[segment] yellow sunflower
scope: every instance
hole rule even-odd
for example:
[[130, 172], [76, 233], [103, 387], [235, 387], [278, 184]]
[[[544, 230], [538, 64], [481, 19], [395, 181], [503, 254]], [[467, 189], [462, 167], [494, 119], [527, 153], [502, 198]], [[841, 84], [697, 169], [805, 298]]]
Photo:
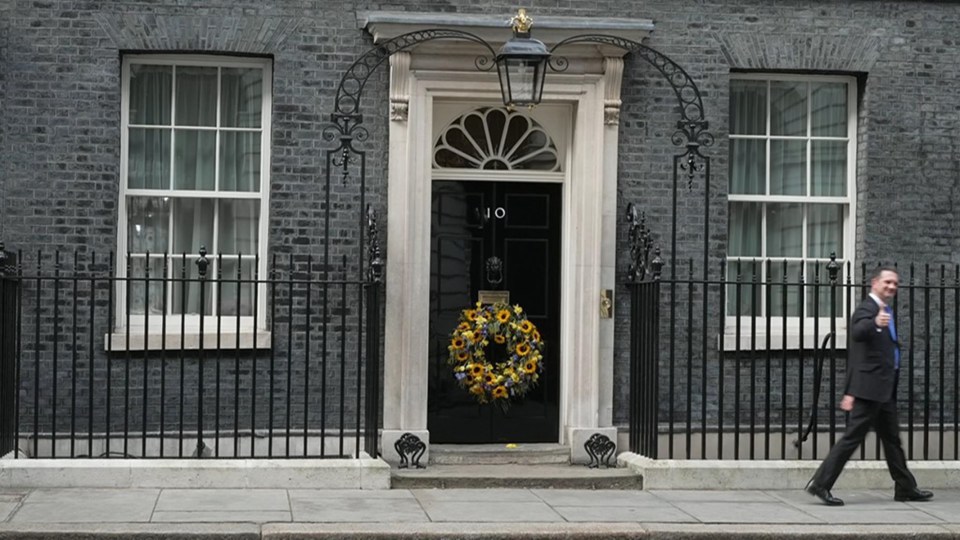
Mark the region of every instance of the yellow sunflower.
[[523, 369], [523, 371], [528, 374], [531, 374], [535, 372], [537, 368], [537, 363], [534, 361], [528, 361], [524, 364]]
[[468, 321], [475, 321], [477, 316], [477, 313], [475, 309], [464, 310], [464, 314]]
[[483, 387], [479, 384], [475, 384], [470, 387], [470, 391], [472, 394], [481, 395], [485, 392], [484, 391]]
[[522, 343], [518, 345], [515, 350], [518, 356], [523, 357], [527, 355], [530, 351], [530, 347], [527, 343]]
[[499, 399], [506, 398], [508, 394], [507, 389], [503, 386], [497, 386], [493, 391], [493, 397]]
[[510, 318], [510, 312], [506, 309], [501, 309], [497, 314], [497, 320], [501, 323], [506, 323]]
[[469, 373], [474, 376], [479, 376], [483, 374], [484, 368], [482, 364], [472, 364], [468, 366]]
[[538, 330], [534, 330], [532, 334], [534, 340], [539, 342], [542, 339]]
[[456, 358], [458, 362], [462, 362], [467, 360], [469, 358], [469, 354], [465, 351], [461, 351], [456, 354]]
[[526, 320], [521, 323], [519, 327], [522, 332], [526, 334], [530, 333], [534, 329], [534, 325], [530, 322]]
[[506, 338], [502, 335], [498, 334], [494, 336], [494, 339], [495, 343], [500, 344], [504, 344], [506, 340]]
[[468, 330], [472, 327], [469, 323], [465, 322], [461, 322], [457, 327], [457, 331], [463, 332], [464, 331]]
[[451, 343], [451, 347], [456, 350], [463, 349], [465, 345], [465, 341], [460, 337], [456, 337], [452, 339]]
[[488, 384], [494, 384], [496, 381], [496, 377], [491, 373], [487, 372], [484, 378], [484, 381]]

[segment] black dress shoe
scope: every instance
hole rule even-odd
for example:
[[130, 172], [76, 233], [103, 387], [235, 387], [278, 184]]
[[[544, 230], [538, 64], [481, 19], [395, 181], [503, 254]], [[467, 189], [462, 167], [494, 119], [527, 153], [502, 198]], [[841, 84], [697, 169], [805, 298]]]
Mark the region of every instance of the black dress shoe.
[[899, 502], [918, 501], [925, 501], [931, 499], [934, 494], [930, 491], [915, 489], [908, 492], [895, 492], [894, 500]]
[[806, 491], [818, 498], [825, 504], [829, 506], [843, 506], [844, 504], [843, 500], [832, 495], [829, 490], [811, 483], [811, 484], [807, 486]]

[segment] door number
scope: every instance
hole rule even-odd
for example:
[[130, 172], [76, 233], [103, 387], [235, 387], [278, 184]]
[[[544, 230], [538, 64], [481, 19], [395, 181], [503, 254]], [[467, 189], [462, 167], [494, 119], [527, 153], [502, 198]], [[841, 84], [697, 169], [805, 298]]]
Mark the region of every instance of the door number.
[[[506, 210], [502, 207], [498, 207], [492, 210], [493, 217], [500, 219], [504, 219], [506, 215]], [[487, 206], [486, 211], [484, 218], [485, 221], [491, 219], [491, 208]]]

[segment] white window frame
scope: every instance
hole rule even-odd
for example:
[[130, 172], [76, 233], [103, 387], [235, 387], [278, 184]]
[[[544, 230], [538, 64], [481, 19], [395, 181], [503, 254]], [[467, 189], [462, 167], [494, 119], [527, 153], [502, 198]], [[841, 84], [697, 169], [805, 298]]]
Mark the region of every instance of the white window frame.
[[[257, 284], [256, 315], [240, 316], [240, 335], [237, 336], [237, 317], [233, 315], [130, 315], [127, 329], [125, 280], [128, 236], [127, 198], [131, 196], [155, 197], [167, 194], [174, 197], [257, 200], [260, 204], [258, 231], [258, 273], [261, 281], [265, 279], [267, 268], [271, 146], [272, 88], [272, 61], [268, 58], [182, 54], [144, 55], [124, 55], [121, 68], [121, 142], [116, 273], [119, 279], [115, 291], [115, 322], [112, 334], [105, 337], [106, 350], [160, 349], [195, 349], [200, 347], [201, 316], [203, 320], [203, 348], [217, 348], [217, 324], [220, 319], [220, 349], [237, 348], [237, 338], [240, 349], [270, 347], [270, 335], [267, 331], [266, 283]], [[261, 120], [260, 192], [232, 192], [227, 196], [218, 191], [176, 190], [171, 179], [170, 190], [134, 189], [128, 188], [129, 144], [130, 68], [132, 64], [215, 67], [219, 70], [223, 68], [260, 68], [263, 74]], [[219, 95], [215, 127], [208, 128], [217, 132], [215, 167], [215, 176], [219, 176], [220, 133], [227, 131], [249, 131], [253, 128], [225, 128], [220, 126]], [[171, 118], [171, 124], [163, 127], [171, 129], [171, 175], [174, 175], [173, 160], [176, 105], [175, 101], [176, 77], [174, 73]], [[170, 272], [175, 275], [179, 270], [182, 255], [170, 253]], [[217, 256], [216, 233], [213, 246], [207, 246], [209, 260], [213, 263]], [[207, 274], [210, 293], [215, 296], [215, 275]], [[200, 253], [187, 253], [187, 264], [194, 264]], [[161, 325], [164, 318], [166, 323], [166, 339], [162, 340]], [[242, 259], [252, 260], [252, 255]]]
[[[855, 271], [856, 265], [854, 249], [856, 225], [856, 176], [858, 113], [857, 102], [858, 82], [855, 76], [775, 73], [730, 73], [731, 82], [737, 80], [766, 81], [768, 86], [766, 105], [766, 133], [762, 135], [742, 135], [728, 134], [730, 140], [743, 139], [762, 139], [766, 141], [765, 191], [769, 194], [771, 174], [770, 140], [847, 140], [846, 197], [811, 196], [811, 144], [807, 144], [806, 167], [806, 195], [748, 195], [728, 193], [728, 203], [742, 202], [818, 204], [845, 204], [843, 231], [844, 257], [837, 259], [841, 266], [840, 280], [845, 280], [848, 267], [851, 273]], [[839, 82], [847, 84], [847, 137], [811, 136], [812, 104], [808, 89], [806, 134], [801, 136], [770, 135], [771, 109], [769, 87], [770, 81], [801, 82]], [[724, 304], [724, 329], [719, 345], [724, 351], [760, 349], [767, 349], [766, 313], [755, 316], [739, 316], [740, 338], [738, 343], [736, 336], [738, 316], [728, 314]], [[816, 322], [812, 314], [804, 311], [803, 336], [800, 336], [800, 316], [787, 316], [787, 349], [820, 347], [820, 342], [830, 331], [831, 317], [821, 315]], [[761, 257], [726, 256], [728, 277], [735, 269], [737, 260], [760, 263], [765, 273], [767, 257], [767, 212], [762, 212]], [[783, 350], [783, 316], [770, 316], [769, 349]], [[837, 349], [846, 348], [847, 305], [849, 301], [840, 294], [841, 314], [836, 321], [837, 335], [835, 341]], [[828, 259], [773, 257], [773, 261], [799, 262], [805, 265], [820, 260], [825, 265]], [[762, 311], [765, 306], [766, 282], [761, 282], [758, 303]], [[806, 211], [804, 214], [802, 249], [805, 254], [807, 250]], [[824, 268], [820, 274], [821, 287], [829, 286], [829, 276]], [[757, 327], [755, 344], [750, 330], [754, 319]], [[815, 324], [819, 326], [818, 336], [813, 334]], [[797, 276], [788, 276], [788, 281], [795, 282]], [[812, 277], [805, 277], [807, 283], [812, 283]], [[778, 283], [775, 275], [773, 285]], [[744, 282], [747, 287], [752, 283]]]

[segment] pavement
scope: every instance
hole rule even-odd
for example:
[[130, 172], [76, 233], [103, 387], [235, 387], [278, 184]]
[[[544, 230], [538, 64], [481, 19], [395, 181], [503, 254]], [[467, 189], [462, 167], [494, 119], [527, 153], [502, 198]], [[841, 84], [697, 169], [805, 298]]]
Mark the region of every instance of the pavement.
[[938, 490], [933, 501], [912, 503], [894, 502], [891, 490], [833, 491], [847, 502], [844, 507], [828, 507], [800, 490], [674, 491], [539, 489], [402, 489], [380, 490], [258, 489], [90, 489], [68, 488], [19, 489], [0, 488], [0, 538], [48, 539], [148, 538], [181, 539], [292, 539], [503, 538], [545, 539], [576, 538], [607, 539], [783, 538], [960, 539], [960, 490]]

